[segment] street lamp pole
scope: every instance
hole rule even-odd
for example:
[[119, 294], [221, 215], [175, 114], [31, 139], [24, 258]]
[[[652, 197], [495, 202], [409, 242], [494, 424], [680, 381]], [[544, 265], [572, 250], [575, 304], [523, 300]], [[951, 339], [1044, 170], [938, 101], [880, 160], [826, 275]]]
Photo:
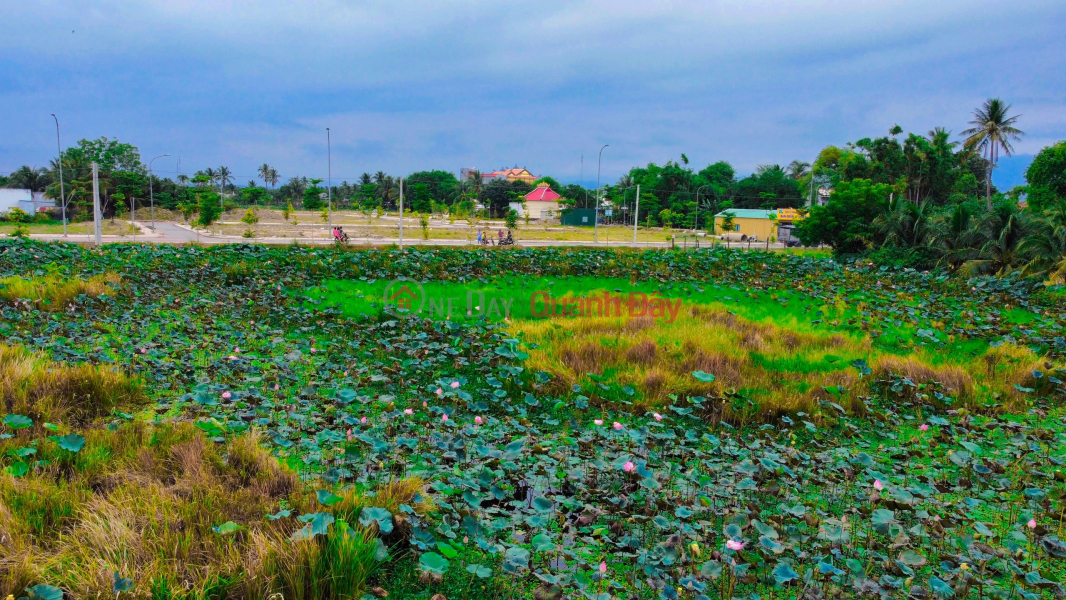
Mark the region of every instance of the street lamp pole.
[[149, 163], [149, 176], [148, 180], [150, 195], [151, 217], [151, 228], [153, 232], [155, 231], [154, 208], [154, 194], [152, 178], [153, 177], [152, 164], [156, 159], [171, 156], [168, 154], [164, 154], [151, 159]]
[[327, 207], [329, 224], [331, 235], [333, 230], [332, 223], [332, 213], [331, 190], [331, 147], [330, 128], [326, 127], [327, 135], [327, 159], [328, 163], [327, 180], [327, 193], [328, 209]]
[[698, 230], [698, 222], [699, 200], [699, 194], [703, 187], [708, 187], [709, 183], [705, 185], [701, 186], [697, 189], [696, 200], [695, 219], [694, 230]]
[[60, 128], [57, 116], [53, 113], [51, 115], [55, 119], [57, 132], [57, 142], [58, 158], [61, 192], [61, 196], [60, 200], [64, 232], [64, 237], [68, 236], [67, 235], [66, 202], [64, 183], [62, 164], [62, 154], [60, 138]]
[[602, 159], [602, 153], [605, 148], [609, 146], [607, 143], [600, 148], [598, 159], [597, 174], [597, 185], [596, 204], [594, 212], [594, 243], [598, 242], [598, 212], [601, 201], [600, 178]]

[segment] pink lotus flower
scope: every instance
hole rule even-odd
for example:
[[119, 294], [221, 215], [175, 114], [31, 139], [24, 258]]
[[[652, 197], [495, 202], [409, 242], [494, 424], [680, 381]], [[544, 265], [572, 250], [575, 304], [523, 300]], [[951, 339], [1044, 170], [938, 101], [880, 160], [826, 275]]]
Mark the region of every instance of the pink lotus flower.
[[443, 392], [441, 388], [438, 388], [435, 393], [439, 396], [442, 396]]
[[919, 430], [922, 431], [926, 431], [929, 429], [929, 425], [924, 423], [919, 426]]
[[424, 401], [423, 403], [423, 407], [425, 408], [429, 407], [428, 406], [427, 402]]
[[464, 536], [463, 541], [464, 543], [468, 543], [468, 536]]
[[661, 414], [657, 413], [653, 413], [653, 418], [657, 421], [662, 421], [663, 417]]
[[617, 421], [613, 423], [613, 427], [615, 430], [619, 430], [623, 429], [623, 425]]
[[148, 351], [147, 348], [141, 348], [140, 351], [141, 354], [147, 354]]
[[629, 461], [626, 461], [623, 466], [623, 470], [626, 472], [631, 472], [635, 470], [635, 466], [633, 462]]
[[347, 377], [349, 373], [348, 371], [344, 371], [344, 376]]
[[360, 421], [362, 424], [366, 424], [368, 420], [367, 421], [367, 417], [363, 416]]
[[460, 383], [458, 381], [454, 381], [451, 383], [451, 387], [454, 389], [460, 387]]
[[403, 411], [405, 415], [413, 415], [414, 413], [413, 409], [409, 408], [408, 408]]
[[873, 486], [876, 490], [880, 490], [879, 491], [883, 489], [883, 485], [881, 481], [876, 479], [874, 480]]
[[594, 422], [595, 425], [599, 426], [603, 425], [604, 421], [601, 419], [595, 419]]
[[607, 566], [605, 561], [601, 561], [600, 565], [599, 566], [599, 571], [601, 575], [605, 575], [607, 571]]
[[233, 351], [235, 354], [239, 354], [240, 352], [240, 351], [239, 347], [235, 347]]
[[738, 551], [744, 549], [744, 543], [732, 540], [728, 540], [726, 544], [727, 548], [734, 551]]
[[1035, 529], [1037, 525], [1035, 518], [1032, 518], [1027, 524], [1028, 528], [1033, 529]]
[[483, 424], [483, 420], [480, 416], [476, 416], [474, 420], [475, 423], [479, 425]]
[[448, 420], [448, 416], [447, 414], [443, 414], [442, 417], [442, 422], [447, 422]]
[[310, 351], [312, 354], [316, 353], [316, 348], [312, 347], [311, 346]]
[[231, 392], [227, 391], [226, 391], [222, 393], [222, 398], [227, 400], [231, 398], [232, 396]]
[[276, 383], [274, 387], [275, 392], [276, 391], [279, 390], [279, 384]]
[[234, 355], [230, 355], [228, 358], [229, 360], [234, 361], [238, 360], [238, 357]]
[[347, 431], [347, 437], [348, 441], [352, 441], [353, 435], [352, 436], [352, 431], [353, 430], [349, 429]]

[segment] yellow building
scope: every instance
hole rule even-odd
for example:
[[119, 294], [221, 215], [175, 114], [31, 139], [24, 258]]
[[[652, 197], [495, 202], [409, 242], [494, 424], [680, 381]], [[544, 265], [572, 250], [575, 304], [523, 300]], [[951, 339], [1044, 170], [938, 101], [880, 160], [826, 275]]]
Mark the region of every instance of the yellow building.
[[[738, 233], [761, 240], [781, 237], [777, 228], [782, 225], [790, 225], [804, 218], [794, 209], [785, 208], [774, 210], [742, 209], [731, 209], [715, 214], [715, 234], [732, 233]], [[725, 225], [727, 214], [732, 216], [732, 227], [727, 229]]]
[[524, 168], [520, 168], [514, 167], [482, 175], [483, 182], [487, 182], [494, 179], [504, 179], [508, 181], [523, 181], [531, 184], [538, 178]]

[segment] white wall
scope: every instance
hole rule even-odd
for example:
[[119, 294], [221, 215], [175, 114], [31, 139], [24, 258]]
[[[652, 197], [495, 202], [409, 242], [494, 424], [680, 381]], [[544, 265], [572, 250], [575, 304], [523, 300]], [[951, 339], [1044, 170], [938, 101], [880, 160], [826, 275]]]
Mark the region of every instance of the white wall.
[[31, 204], [33, 199], [32, 191], [26, 189], [0, 188], [0, 213], [6, 213], [12, 208], [18, 207], [25, 210], [24, 205]]

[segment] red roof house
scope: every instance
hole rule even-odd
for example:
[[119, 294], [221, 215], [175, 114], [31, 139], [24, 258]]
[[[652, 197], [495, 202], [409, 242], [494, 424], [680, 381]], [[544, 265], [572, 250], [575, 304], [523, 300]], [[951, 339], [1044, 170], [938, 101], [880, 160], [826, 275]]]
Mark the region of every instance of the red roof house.
[[527, 201], [539, 201], [554, 202], [559, 200], [560, 195], [550, 188], [549, 183], [540, 183], [535, 189], [524, 196]]

